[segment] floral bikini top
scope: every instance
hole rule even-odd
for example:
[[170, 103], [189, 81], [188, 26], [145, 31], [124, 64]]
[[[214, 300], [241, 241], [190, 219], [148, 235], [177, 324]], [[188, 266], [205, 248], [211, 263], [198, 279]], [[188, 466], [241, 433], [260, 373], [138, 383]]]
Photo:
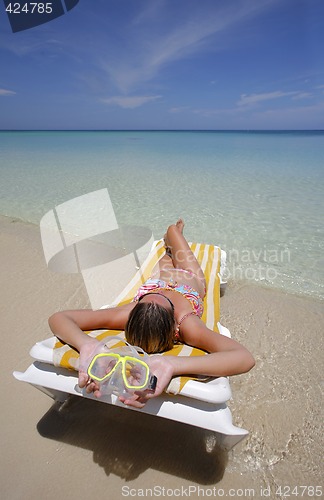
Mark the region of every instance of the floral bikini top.
[[177, 292], [184, 296], [190, 303], [193, 310], [193, 313], [199, 317], [201, 317], [203, 313], [203, 302], [198, 292], [194, 289], [188, 285], [182, 284], [180, 285], [175, 281], [171, 279], [171, 280], [167, 282], [163, 280], [159, 279], [149, 278], [138, 290], [134, 298], [134, 301], [138, 301], [141, 297], [149, 293], [160, 290], [168, 290]]

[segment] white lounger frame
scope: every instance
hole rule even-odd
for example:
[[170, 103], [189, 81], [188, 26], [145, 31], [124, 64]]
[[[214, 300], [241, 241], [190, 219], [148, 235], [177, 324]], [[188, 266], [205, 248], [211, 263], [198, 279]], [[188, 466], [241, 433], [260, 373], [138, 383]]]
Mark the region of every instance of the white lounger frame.
[[[205, 429], [217, 434], [217, 444], [228, 451], [248, 435], [248, 431], [233, 425], [231, 413], [226, 403], [231, 397], [231, 393], [228, 378], [220, 377], [204, 383], [192, 380], [187, 383], [179, 396], [165, 393], [148, 401], [144, 408], [139, 410], [125, 406], [115, 395], [103, 396], [99, 401], [137, 411], [173, 420]], [[52, 353], [55, 340], [54, 337], [35, 344], [29, 353], [36, 359], [24, 372], [15, 371], [13, 375], [18, 380], [29, 383], [51, 397], [57, 402], [65, 403], [69, 394], [90, 399], [96, 399], [79, 388], [77, 372], [59, 367], [55, 367], [52, 363]]]

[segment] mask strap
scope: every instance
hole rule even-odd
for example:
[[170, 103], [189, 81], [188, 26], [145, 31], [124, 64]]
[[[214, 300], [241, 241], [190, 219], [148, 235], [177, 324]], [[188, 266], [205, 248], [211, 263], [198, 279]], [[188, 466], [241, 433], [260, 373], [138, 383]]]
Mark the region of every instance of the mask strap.
[[148, 355], [147, 354], [142, 348], [138, 346], [134, 346], [130, 344], [125, 340], [120, 337], [116, 336], [109, 336], [111, 337], [105, 339], [102, 341], [103, 347], [105, 347], [110, 350], [114, 350], [116, 348], [114, 347], [110, 347], [106, 344], [112, 340], [116, 340], [120, 342], [123, 342], [132, 352], [133, 356], [139, 359], [141, 359], [142, 358], [138, 355], [141, 354], [147, 359]]

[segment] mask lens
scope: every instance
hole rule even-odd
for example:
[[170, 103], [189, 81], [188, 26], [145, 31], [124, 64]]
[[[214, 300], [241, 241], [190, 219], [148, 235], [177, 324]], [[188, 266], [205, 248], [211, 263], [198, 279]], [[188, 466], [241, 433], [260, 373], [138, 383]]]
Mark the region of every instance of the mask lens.
[[119, 359], [119, 356], [114, 354], [98, 354], [93, 360], [88, 370], [88, 375], [95, 380], [102, 381], [111, 374], [115, 367]]
[[147, 383], [149, 370], [147, 365], [136, 360], [137, 359], [131, 360], [127, 359], [125, 362], [124, 368], [125, 384], [129, 389], [140, 389], [144, 387]]

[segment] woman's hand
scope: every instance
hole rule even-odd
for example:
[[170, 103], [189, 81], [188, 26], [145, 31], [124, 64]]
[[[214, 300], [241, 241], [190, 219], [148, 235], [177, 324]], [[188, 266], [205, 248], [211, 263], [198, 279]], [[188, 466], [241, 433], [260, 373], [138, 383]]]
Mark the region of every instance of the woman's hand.
[[80, 347], [79, 366], [78, 384], [81, 389], [85, 387], [88, 394], [93, 393], [95, 397], [99, 398], [101, 396], [100, 387], [98, 382], [92, 380], [87, 373], [88, 367], [94, 355], [98, 353], [100, 343], [96, 339], [90, 338]]
[[147, 362], [150, 369], [150, 373], [157, 377], [157, 383], [155, 391], [153, 393], [149, 391], [139, 391], [134, 394], [133, 397], [127, 399], [121, 396], [119, 398], [125, 405], [139, 408], [143, 408], [147, 401], [152, 398], [161, 395], [170, 382], [171, 379], [174, 375], [175, 364], [174, 362], [176, 357], [170, 356], [152, 355]]

